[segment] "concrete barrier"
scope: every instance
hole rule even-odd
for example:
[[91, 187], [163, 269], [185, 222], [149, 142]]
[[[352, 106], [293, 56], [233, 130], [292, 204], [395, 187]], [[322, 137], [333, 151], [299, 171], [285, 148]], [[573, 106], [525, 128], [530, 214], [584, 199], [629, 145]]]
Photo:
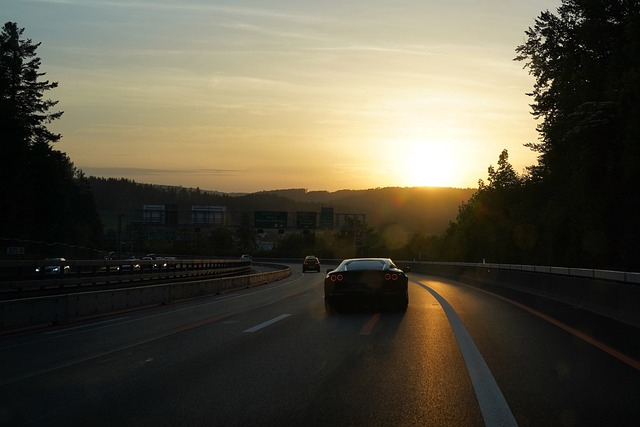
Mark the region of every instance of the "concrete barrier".
[[399, 263], [403, 266], [410, 266], [414, 272], [449, 278], [467, 284], [479, 286], [486, 284], [507, 288], [535, 295], [587, 310], [640, 328], [640, 274], [614, 271], [579, 269], [536, 266], [521, 266], [477, 263]]
[[79, 320], [111, 313], [126, 311], [221, 293], [262, 285], [288, 277], [291, 273], [291, 268], [281, 265], [277, 271], [232, 277], [143, 286], [88, 292], [82, 292], [53, 296], [0, 301], [0, 332], [4, 332], [33, 327], [69, 323]]

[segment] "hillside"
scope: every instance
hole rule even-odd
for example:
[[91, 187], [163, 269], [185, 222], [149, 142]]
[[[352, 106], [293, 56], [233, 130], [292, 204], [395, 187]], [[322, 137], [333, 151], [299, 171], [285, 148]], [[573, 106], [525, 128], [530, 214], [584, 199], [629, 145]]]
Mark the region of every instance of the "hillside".
[[320, 211], [321, 207], [333, 207], [335, 213], [367, 214], [367, 225], [380, 229], [392, 224], [400, 224], [407, 232], [420, 231], [426, 234], [440, 234], [445, 230], [449, 222], [455, 219], [460, 204], [467, 201], [476, 189], [466, 189], [431, 187], [414, 187], [408, 188], [392, 187], [363, 190], [342, 190], [334, 192], [322, 191], [307, 191], [303, 189], [289, 189], [266, 191], [242, 195], [232, 195], [189, 188], [140, 184], [124, 179], [109, 179], [89, 177], [98, 208], [103, 218], [112, 217], [120, 213], [128, 213], [140, 208], [145, 204], [175, 204], [179, 206], [203, 205], [226, 206], [228, 212], [277, 211], [295, 212], [300, 211]]
[[476, 190], [472, 189], [445, 188], [439, 187], [387, 187], [364, 190], [342, 190], [334, 192], [318, 191], [307, 192], [303, 189], [267, 191], [263, 193], [288, 198], [296, 201], [324, 206], [333, 206], [336, 213], [340, 212], [338, 206], [349, 210], [343, 212], [366, 214], [368, 224], [377, 228], [394, 223], [401, 224], [409, 231], [422, 231], [428, 234], [440, 234], [445, 230], [449, 222], [455, 219], [460, 205], [468, 200]]

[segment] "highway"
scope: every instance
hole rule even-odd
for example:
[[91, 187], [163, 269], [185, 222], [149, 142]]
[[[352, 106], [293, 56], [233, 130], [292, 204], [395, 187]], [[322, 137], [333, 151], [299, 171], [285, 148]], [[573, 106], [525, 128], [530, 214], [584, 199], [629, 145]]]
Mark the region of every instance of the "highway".
[[[409, 306], [406, 313], [365, 310], [327, 315], [323, 309], [323, 273], [301, 273], [301, 265], [293, 265], [294, 273], [290, 278], [257, 288], [133, 312], [122, 313], [85, 322], [0, 336], [0, 425], [83, 426], [156, 426], [171, 425], [210, 426], [288, 425], [295, 426], [551, 426], [637, 426], [640, 419], [640, 371], [636, 354], [617, 354], [600, 341], [565, 326], [574, 314], [564, 311], [561, 323], [507, 299], [463, 284], [431, 276], [410, 273]], [[629, 344], [632, 353], [640, 347], [637, 341]]]

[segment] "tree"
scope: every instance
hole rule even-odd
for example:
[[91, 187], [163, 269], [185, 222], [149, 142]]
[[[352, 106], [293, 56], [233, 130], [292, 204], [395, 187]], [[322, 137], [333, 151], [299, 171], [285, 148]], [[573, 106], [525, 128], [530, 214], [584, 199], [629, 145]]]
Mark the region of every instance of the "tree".
[[444, 235], [439, 239], [430, 239], [427, 253], [429, 257], [446, 260], [479, 262], [485, 260], [490, 262], [513, 263], [530, 263], [535, 259], [534, 252], [538, 241], [535, 210], [538, 204], [532, 202], [532, 190], [536, 187], [531, 184], [530, 177], [518, 175], [508, 160], [508, 150], [503, 150], [499, 157], [497, 167], [488, 166], [488, 185], [480, 179], [477, 190], [467, 202], [460, 205], [456, 219], [450, 223]]
[[15, 23], [7, 22], [3, 27], [0, 34], [0, 133], [2, 137], [0, 145], [0, 179], [3, 184], [0, 188], [3, 205], [1, 226], [5, 228], [11, 225], [19, 235], [24, 235], [29, 222], [35, 219], [31, 217], [33, 212], [23, 198], [28, 196], [29, 182], [32, 178], [30, 163], [32, 150], [37, 142], [57, 141], [59, 136], [46, 132], [43, 124], [60, 116], [61, 113], [48, 114], [48, 110], [55, 102], [42, 100], [42, 93], [55, 87], [57, 83], [41, 82], [36, 81], [44, 74], [39, 73], [40, 60], [34, 55], [39, 44], [33, 44], [31, 40], [20, 40], [24, 30], [18, 28]]
[[640, 206], [635, 195], [640, 177], [640, 96], [640, 3], [636, 0], [563, 0], [556, 15], [546, 10], [536, 19], [534, 27], [526, 31], [527, 41], [518, 47], [516, 60], [523, 61], [536, 80], [531, 96], [535, 99], [532, 107], [534, 116], [542, 120], [538, 127], [541, 140], [528, 146], [539, 154], [538, 165], [531, 168], [532, 179], [539, 188], [532, 192], [539, 195], [537, 212], [546, 229], [544, 241], [556, 250], [551, 261], [564, 264], [623, 268], [638, 267], [640, 255], [636, 242], [640, 236], [640, 228], [636, 219], [640, 213]]
[[233, 233], [231, 229], [220, 227], [210, 231], [206, 241], [208, 251], [210, 255], [225, 256], [233, 256], [237, 255], [236, 251], [234, 250]]
[[0, 211], [0, 236], [36, 240], [44, 240], [77, 244], [96, 244], [100, 237], [101, 226], [90, 189], [82, 173], [75, 168], [67, 155], [52, 148], [53, 144], [60, 140], [61, 136], [50, 131], [46, 126], [63, 115], [62, 111], [49, 111], [59, 102], [44, 98], [45, 92], [57, 87], [58, 83], [40, 79], [46, 74], [40, 71], [41, 60], [35, 54], [40, 44], [21, 37], [25, 31], [12, 22], [6, 22], [0, 31], [0, 180], [0, 200], [3, 207]]
[[[516, 60], [525, 61], [525, 65], [536, 79], [533, 91], [529, 94], [535, 99], [532, 105], [534, 117], [543, 119], [538, 127], [541, 143], [529, 144], [532, 149], [540, 154], [538, 167], [547, 178], [558, 177], [563, 179], [576, 168], [570, 167], [580, 161], [593, 158], [594, 154], [608, 152], [608, 144], [600, 138], [602, 134], [614, 131], [616, 123], [614, 106], [627, 75], [637, 64], [637, 59], [628, 56], [627, 47], [638, 33], [631, 35], [627, 30], [638, 18], [639, 4], [637, 0], [563, 0], [557, 15], [546, 10], [535, 22], [535, 26], [526, 30], [528, 41], [516, 48], [518, 54]], [[588, 165], [582, 168], [587, 175], [593, 165]]]
[[[517, 188], [520, 183], [520, 178], [512, 166], [508, 161], [508, 152], [505, 148], [500, 154], [497, 165], [497, 169], [492, 166], [494, 165], [489, 166], [488, 171], [488, 186], [493, 189], [500, 190], [500, 189], [504, 190]], [[480, 188], [482, 188], [481, 184]]]

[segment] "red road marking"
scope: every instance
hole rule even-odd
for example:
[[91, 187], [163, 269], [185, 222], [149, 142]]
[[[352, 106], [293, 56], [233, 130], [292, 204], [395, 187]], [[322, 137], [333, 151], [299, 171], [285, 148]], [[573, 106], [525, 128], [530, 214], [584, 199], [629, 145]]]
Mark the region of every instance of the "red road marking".
[[197, 322], [183, 326], [179, 328], [173, 330], [172, 333], [178, 333], [193, 329], [202, 326], [216, 322], [227, 318], [231, 316], [228, 315], [226, 316], [218, 316], [213, 318], [207, 319]]
[[498, 298], [532, 314], [570, 333], [580, 339], [590, 344], [616, 358], [622, 362], [637, 370], [640, 370], [640, 362], [583, 333], [565, 324], [538, 311], [510, 299], [497, 294], [480, 289], [471, 286], [472, 288]]
[[369, 335], [379, 320], [381, 315], [381, 313], [375, 313], [364, 326], [361, 331], [359, 335]]

